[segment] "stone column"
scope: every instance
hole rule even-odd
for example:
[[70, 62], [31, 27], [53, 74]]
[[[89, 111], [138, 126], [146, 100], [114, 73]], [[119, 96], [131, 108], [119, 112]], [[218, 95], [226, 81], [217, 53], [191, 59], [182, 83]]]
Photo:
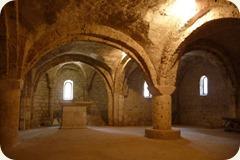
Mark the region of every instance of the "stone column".
[[20, 96], [21, 88], [22, 84], [20, 80], [16, 80], [9, 79], [5, 80], [0, 80], [0, 108], [0, 144], [3, 149], [3, 150], [7, 150], [16, 144], [18, 139], [19, 116], [20, 102]]
[[118, 94], [116, 93], [114, 93], [113, 104], [114, 102], [113, 107], [114, 105], [113, 110], [113, 126], [118, 126], [119, 123], [118, 118], [119, 112], [118, 107], [118, 103], [117, 98], [118, 100]]
[[113, 115], [114, 113], [113, 120], [114, 126], [122, 126], [123, 124], [123, 117], [124, 97], [122, 94], [118, 93], [114, 93], [114, 111]]
[[114, 117], [113, 112], [113, 101], [114, 103], [112, 95], [108, 93], [108, 124], [109, 126], [113, 126], [114, 125], [113, 118]]
[[152, 114], [153, 128], [151, 129], [146, 129], [145, 132], [145, 136], [149, 138], [164, 139], [175, 139], [180, 138], [180, 131], [178, 130], [173, 130], [171, 127], [172, 115], [171, 117], [172, 111], [172, 102], [171, 95], [175, 89], [175, 87], [173, 86], [160, 86], [160, 95], [155, 95], [153, 96], [152, 105]]

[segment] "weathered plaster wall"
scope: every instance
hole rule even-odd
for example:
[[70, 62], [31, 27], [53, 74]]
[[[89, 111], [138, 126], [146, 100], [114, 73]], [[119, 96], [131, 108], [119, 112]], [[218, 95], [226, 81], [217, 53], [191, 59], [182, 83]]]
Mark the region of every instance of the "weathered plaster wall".
[[138, 67], [127, 79], [127, 86], [128, 90], [126, 94], [125, 92], [123, 117], [124, 115], [123, 121], [124, 125], [129, 125], [133, 126], [142, 125], [151, 125], [152, 122], [151, 117], [151, 99], [147, 98], [144, 98], [143, 94], [143, 90], [144, 78], [142, 73], [140, 69]]
[[[206, 56], [198, 56], [190, 55], [183, 58], [179, 69], [177, 89], [174, 99], [175, 97], [174, 115], [178, 117], [179, 124], [195, 125], [199, 126], [212, 127], [222, 127], [223, 123], [222, 117], [233, 117], [236, 115], [234, 95], [232, 86], [230, 80], [223, 67], [219, 65], [217, 61]], [[208, 96], [200, 96], [199, 85], [200, 77], [204, 75], [208, 76]], [[203, 55], [205, 53], [198, 53]]]

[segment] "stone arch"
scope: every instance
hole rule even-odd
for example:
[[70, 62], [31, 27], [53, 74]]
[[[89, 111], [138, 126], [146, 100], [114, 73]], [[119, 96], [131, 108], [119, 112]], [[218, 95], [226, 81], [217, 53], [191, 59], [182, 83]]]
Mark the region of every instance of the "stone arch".
[[[220, 50], [219, 47], [219, 46], [211, 44], [210, 41], [207, 41], [205, 39], [203, 44], [199, 43], [197, 44], [199, 45], [193, 45], [188, 48], [184, 51], [184, 54], [182, 54], [181, 58], [190, 53], [195, 51], [199, 51], [204, 52], [204, 55], [197, 55], [197, 54], [195, 55], [201, 57], [199, 56], [205, 57], [210, 60], [212, 60], [211, 59], [215, 61], [216, 65], [218, 65], [226, 76], [228, 76], [230, 80], [233, 87], [236, 88], [238, 87], [238, 85], [235, 70], [234, 70], [232, 65], [227, 57], [222, 54], [227, 52], [224, 52], [224, 50]], [[209, 44], [210, 44], [210, 46], [206, 45]], [[214, 46], [216, 47], [213, 47]], [[219, 49], [216, 49], [217, 48]]]
[[7, 3], [6, 4], [2, 9], [1, 16], [3, 16], [4, 19], [3, 22], [5, 26], [5, 34], [7, 39], [6, 42], [6, 48], [5, 52], [2, 52], [7, 56], [3, 58], [6, 60], [4, 77], [5, 76], [9, 78], [16, 78], [17, 76], [17, 62], [18, 58], [17, 49], [17, 27], [17, 23], [15, 22], [17, 13], [16, 7], [16, 3], [15, 1], [11, 1]]
[[[162, 79], [160, 83], [167, 83], [167, 85], [169, 80], [172, 83], [169, 85], [174, 85], [176, 76], [175, 77], [179, 58], [179, 54], [184, 46], [190, 41], [194, 41], [194, 37], [197, 38], [196, 34], [205, 32], [203, 31], [207, 29], [217, 30], [222, 28], [220, 27], [224, 25], [227, 26], [231, 26], [231, 24], [233, 24], [240, 23], [236, 21], [238, 21], [239, 13], [238, 9], [233, 5], [231, 6], [234, 8], [230, 8], [228, 12], [224, 12], [224, 10], [220, 8], [222, 7], [212, 5], [214, 6], [210, 7], [209, 8], [209, 13], [213, 12], [214, 14], [214, 9], [216, 9], [219, 13], [215, 15], [210, 19], [204, 19], [204, 15], [197, 18], [192, 24], [188, 25], [185, 27], [178, 30], [173, 31], [170, 35], [169, 39], [166, 41], [165, 46], [163, 50], [163, 54], [161, 60], [161, 64], [159, 70], [161, 75], [160, 76], [163, 80]], [[230, 5], [225, 2], [219, 2], [224, 4], [221, 5]], [[203, 22], [198, 24], [198, 20], [202, 20]], [[204, 34], [200, 35], [204, 37]]]
[[232, 84], [236, 89], [238, 86], [238, 84], [236, 76], [236, 72], [234, 69], [233, 65], [230, 60], [225, 54], [228, 55], [228, 51], [224, 48], [218, 44], [210, 40], [205, 39], [201, 39], [188, 45], [188, 47], [187, 47], [179, 53], [179, 57], [182, 57], [187, 53], [194, 50], [201, 50], [205, 51], [214, 56], [215, 56], [224, 68], [228, 74], [230, 78]]
[[[194, 50], [203, 50], [208, 52], [212, 54], [218, 58], [221, 62], [225, 68], [230, 78], [231, 83], [234, 88], [233, 93], [235, 95], [237, 94], [235, 90], [238, 88], [238, 84], [236, 76], [236, 72], [233, 65], [230, 59], [224, 54], [228, 55], [229, 51], [224, 47], [218, 43], [212, 40], [208, 39], [208, 34], [210, 34], [209, 29], [213, 32], [217, 31], [222, 30], [222, 31], [230, 29], [233, 25], [240, 24], [239, 19], [235, 18], [222, 18], [218, 19], [215, 19], [208, 22], [207, 22], [189, 34], [186, 35], [188, 35], [184, 41], [179, 40], [179, 39], [174, 42], [172, 42], [164, 49], [166, 49], [164, 53], [164, 54], [169, 53], [169, 57], [167, 54], [162, 65], [163, 71], [161, 77], [163, 76], [166, 80], [171, 85], [175, 86], [176, 84], [178, 69], [181, 57], [186, 53], [191, 51]], [[172, 49], [170, 46], [173, 45]], [[233, 98], [234, 99], [237, 97]]]
[[[179, 65], [177, 73], [176, 90], [174, 94], [174, 105], [173, 107], [175, 111], [175, 122], [180, 120], [180, 122], [187, 122], [183, 115], [183, 111], [186, 111], [186, 115], [189, 116], [189, 123], [195, 123], [199, 125], [210, 125], [207, 127], [220, 127], [222, 117], [219, 115], [230, 116], [236, 117], [237, 98], [236, 95], [237, 95], [233, 80], [230, 73], [228, 69], [224, 63], [216, 53], [201, 49], [193, 48], [190, 50], [185, 52], [181, 59], [180, 65]], [[204, 75], [207, 74], [211, 80], [210, 86], [211, 90], [209, 95], [205, 97], [201, 97], [199, 91], [199, 81], [200, 76]], [[195, 118], [190, 122], [192, 114], [196, 114], [196, 111], [193, 106], [198, 107], [198, 111], [202, 113], [197, 123]], [[216, 112], [215, 118], [211, 118], [207, 113], [207, 109], [211, 114], [211, 108], [213, 108], [216, 107], [215, 110], [219, 107], [219, 112]], [[189, 96], [192, 101], [190, 105], [186, 100]], [[224, 96], [227, 99], [222, 102], [220, 97]], [[215, 96], [219, 98], [219, 102], [213, 99]], [[199, 68], [193, 69], [194, 65], [199, 66]], [[203, 67], [204, 65], [209, 66], [209, 69]], [[214, 121], [214, 119], [218, 119], [218, 122]], [[216, 80], [215, 76], [220, 78]], [[210, 107], [205, 108], [205, 105]]]
[[[56, 60], [58, 64], [63, 63], [69, 61], [79, 61], [88, 65], [94, 69], [95, 73], [94, 75], [99, 74], [102, 78], [105, 85], [108, 97], [108, 107], [107, 105], [108, 113], [108, 121], [109, 125], [113, 125], [113, 124], [112, 120], [114, 115], [113, 114], [112, 112], [114, 107], [113, 104], [113, 85], [112, 78], [109, 72], [110, 72], [110, 68], [107, 67], [109, 66], [104, 65], [93, 59], [91, 60], [93, 61], [89, 61], [85, 59], [83, 59], [87, 57], [80, 55], [63, 55], [59, 57], [56, 57], [64, 61], [62, 63], [60, 60], [60, 62]], [[83, 73], [84, 75], [84, 70], [82, 69], [81, 69]], [[80, 65], [79, 68], [81, 68]], [[73, 57], [68, 57], [71, 56]], [[53, 62], [54, 64], [54, 61]], [[93, 78], [92, 79], [93, 81]]]
[[[161, 63], [161, 69], [162, 69], [161, 73], [161, 77], [163, 77], [172, 83], [169, 85], [174, 85], [176, 81], [177, 68], [178, 68], [180, 58], [184, 55], [183, 54], [192, 49], [200, 49], [207, 50], [211, 52], [213, 52], [219, 56], [224, 62], [225, 64], [230, 66], [229, 69], [230, 73], [234, 73], [232, 66], [232, 65], [228, 59], [224, 55], [224, 53], [227, 53], [227, 50], [215, 42], [209, 40], [205, 38], [206, 34], [211, 33], [207, 30], [210, 29], [217, 31], [215, 30], [225, 30], [229, 28], [235, 24], [240, 24], [240, 23], [239, 19], [235, 18], [222, 18], [218, 19], [215, 19], [208, 22], [207, 22], [186, 36], [185, 40], [183, 41], [178, 38], [177, 40], [170, 42], [169, 43], [164, 49], [163, 57]], [[223, 28], [220, 27], [224, 25], [225, 27]]]
[[[120, 75], [121, 75], [125, 72], [127, 68], [132, 68], [132, 70], [126, 75], [124, 76], [126, 76], [123, 80], [122, 86], [122, 90], [124, 90], [124, 86], [126, 85], [126, 79], [139, 67], [138, 64], [134, 63], [136, 62], [134, 61], [130, 58], [126, 56], [121, 62], [119, 65], [117, 70], [116, 71], [116, 75], [115, 79], [118, 79]], [[143, 73], [144, 78], [147, 82], [147, 83], [151, 85], [152, 86], [148, 86], [152, 89], [150, 90], [155, 90], [153, 86], [152, 85], [151, 81], [150, 81], [149, 77], [147, 77], [144, 73], [143, 71]], [[132, 66], [133, 65], [135, 66]]]
[[[150, 112], [152, 108], [147, 106], [150, 104], [150, 100], [142, 99], [141, 100], [141, 96], [143, 96], [141, 91], [137, 90], [137, 92], [135, 89], [139, 89], [139, 82], [143, 83], [143, 79], [149, 80], [145, 77], [145, 76], [142, 70], [135, 61], [127, 56], [121, 61], [121, 62], [116, 70], [116, 75], [114, 79], [114, 124], [119, 126], [126, 125], [150, 125], [150, 120], [147, 118], [149, 114], [149, 110]], [[141, 109], [144, 114], [144, 115], [133, 116], [134, 111], [132, 112], [131, 112], [131, 108], [135, 108], [134, 107]], [[128, 85], [129, 79], [129, 77], [134, 78], [132, 77], [136, 77], [136, 84], [138, 85], [133, 85], [131, 82], [131, 87], [136, 87], [130, 89]], [[140, 101], [128, 101], [132, 98], [135, 98], [138, 97]], [[126, 110], [128, 110], [132, 113], [129, 114], [128, 115]], [[133, 93], [138, 92], [135, 94]], [[141, 105], [138, 104], [140, 103]]]
[[40, 68], [37, 73], [36, 76], [35, 81], [34, 79], [34, 84], [36, 84], [36, 83], [41, 75], [41, 74], [46, 72], [46, 71], [52, 67], [62, 63], [73, 61], [79, 61], [87, 64], [91, 66], [97, 71], [100, 73], [100, 74], [105, 80], [108, 87], [111, 88], [112, 84], [112, 82], [111, 77], [109, 71], [110, 73], [110, 68], [104, 64], [100, 62], [86, 56], [72, 53], [69, 53], [64, 55], [64, 54], [54, 58], [52, 61], [49, 61], [45, 64], [36, 67]]
[[[55, 75], [56, 77], [60, 77], [62, 73], [63, 75], [64, 71], [69, 70], [71, 70], [78, 73], [78, 75], [81, 75], [81, 79], [83, 79], [83, 82], [84, 80], [85, 82], [87, 77], [85, 77], [83, 69], [78, 65], [73, 63], [66, 63], [64, 64], [57, 69]], [[56, 87], [57, 85], [60, 86], [61, 90], [60, 94], [63, 90], [63, 84], [64, 80], [63, 82], [59, 84], [59, 82], [56, 82], [55, 85]], [[75, 87], [76, 84], [75, 81], [74, 83], [73, 81]], [[70, 80], [72, 80], [71, 77]], [[82, 89], [84, 90], [83, 87]], [[62, 93], [61, 95], [63, 95]], [[82, 77], [83, 75], [83, 78]]]
[[[73, 30], [69, 29], [67, 33], [62, 31], [56, 27], [54, 27], [49, 31], [44, 34], [37, 40], [33, 44], [29, 42], [25, 42], [33, 45], [27, 49], [25, 49], [26, 53], [27, 53], [22, 60], [25, 67], [29, 69], [39, 60], [39, 58], [55, 48], [64, 44], [74, 41], [90, 41], [102, 43], [120, 49], [126, 53], [137, 62], [152, 82], [153, 86], [157, 86], [157, 74], [155, 69], [143, 47], [141, 46], [131, 38], [123, 33], [106, 26], [97, 25], [97, 24], [92, 25], [88, 25], [84, 24], [79, 26], [71, 26]], [[21, 74], [25, 74], [24, 70]], [[80, 24], [75, 24], [78, 25]]]
[[[112, 114], [113, 108], [113, 101], [112, 78], [110, 72], [110, 68], [106, 65], [101, 62], [96, 60], [92, 58], [86, 57], [86, 56], [74, 53], [67, 53], [60, 55], [57, 57], [55, 57], [51, 60], [45, 63], [43, 63], [45, 62], [40, 60], [39, 63], [33, 68], [37, 69], [34, 78], [33, 83], [33, 87], [30, 92], [32, 92], [28, 95], [32, 95], [30, 99], [33, 99], [33, 94], [35, 91], [37, 87], [38, 82], [41, 76], [47, 71], [51, 68], [58, 65], [59, 64], [68, 62], [73, 61], [78, 61], [89, 65], [90, 66], [102, 77], [106, 87], [108, 98], [108, 113], [109, 125], [112, 125], [113, 113]], [[81, 67], [79, 67], [80, 69], [81, 71]], [[27, 83], [28, 85], [30, 84], [28, 83]]]
[[[94, 68], [95, 72], [99, 74], [102, 78], [106, 88], [108, 98], [108, 102], [107, 106], [108, 112], [109, 125], [112, 125], [111, 120], [113, 119], [111, 111], [112, 111], [112, 102], [113, 104], [112, 95], [112, 87], [110, 86], [109, 85], [108, 79], [105, 77], [108, 77], [107, 72], [103, 73], [104, 72], [103, 68], [101, 72], [101, 67], [100, 69], [96, 66], [90, 66], [90, 64], [88, 63], [84, 63], [87, 64], [91, 67]], [[36, 90], [36, 88], [38, 84], [38, 82], [41, 76], [43, 76], [46, 71], [53, 67], [59, 65], [57, 64], [62, 64], [62, 63], [76, 60], [80, 61], [81, 60], [81, 56], [80, 59], [78, 56], [76, 59], [76, 56], [71, 58], [70, 59], [63, 56], [60, 57], [61, 61], [60, 61], [56, 59], [52, 61], [51, 61], [47, 64], [45, 64], [46, 68], [44, 68], [44, 65], [42, 69], [45, 71], [40, 72], [36, 75], [37, 77], [35, 81], [35, 86], [34, 84], [35, 89], [33, 90]], [[59, 68], [58, 68], [56, 73], [57, 77], [64, 68], [65, 66], [70, 65], [67, 63], [65, 64]], [[81, 67], [76, 64], [71, 64], [75, 66], [80, 69], [75, 71], [82, 72], [82, 75], [84, 75], [84, 72]], [[32, 99], [32, 105], [33, 103], [33, 97], [29, 99]], [[32, 91], [33, 92], [32, 95], [33, 96], [35, 91]], [[32, 113], [31, 116], [32, 117], [33, 117]], [[31, 110], [33, 111], [32, 107]]]

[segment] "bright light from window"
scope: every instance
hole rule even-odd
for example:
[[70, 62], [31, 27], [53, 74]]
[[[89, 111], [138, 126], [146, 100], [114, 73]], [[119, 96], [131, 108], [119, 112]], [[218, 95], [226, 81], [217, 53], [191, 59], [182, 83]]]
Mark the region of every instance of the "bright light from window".
[[69, 80], [67, 80], [64, 82], [63, 91], [63, 100], [73, 100], [73, 81]]
[[207, 96], [208, 94], [208, 79], [205, 75], [201, 77], [200, 80], [200, 96]]
[[196, 14], [197, 10], [197, 5], [195, 0], [175, 0], [175, 1], [171, 7], [169, 8], [168, 13], [169, 15], [178, 17], [182, 19], [184, 23], [188, 21], [190, 19]]
[[143, 94], [144, 98], [152, 98], [152, 96], [148, 88], [148, 84], [146, 82], [145, 80], [143, 90]]

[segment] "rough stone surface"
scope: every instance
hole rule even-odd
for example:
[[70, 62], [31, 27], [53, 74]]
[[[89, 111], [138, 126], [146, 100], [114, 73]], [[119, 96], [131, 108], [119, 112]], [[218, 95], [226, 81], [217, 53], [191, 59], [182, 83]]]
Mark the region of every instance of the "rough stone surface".
[[91, 106], [90, 102], [84, 101], [80, 101], [82, 102], [70, 102], [64, 103], [64, 102], [61, 104], [63, 108], [62, 109], [62, 114], [61, 129], [79, 129], [86, 128], [87, 124], [87, 107]]
[[161, 159], [168, 160], [177, 160], [181, 159], [188, 160], [219, 160], [228, 159], [237, 153], [238, 148], [239, 150], [240, 135], [235, 133], [227, 133], [222, 130], [215, 130], [181, 127], [177, 129], [182, 129], [182, 135], [184, 138], [176, 140], [151, 140], [144, 137], [144, 127], [92, 127], [88, 129], [72, 130], [60, 130], [56, 128], [41, 129], [25, 131], [20, 133], [22, 141], [22, 143], [15, 148], [11, 153], [7, 154], [10, 158], [20, 160], [40, 160], [44, 159], [49, 160], [55, 160], [53, 159], [63, 160], [67, 159], [71, 160], [78, 159], [82, 160], [86, 159], [93, 160], [104, 160], [108, 159], [115, 160], [131, 160], [135, 159], [142, 160], [146, 159], [151, 160]]
[[167, 139], [165, 140], [169, 139], [171, 140], [175, 139], [179, 139], [180, 137], [180, 130], [167, 130], [151, 129], [146, 129], [145, 132], [145, 136], [149, 138], [160, 139]]
[[[20, 119], [20, 129], [30, 129], [32, 117], [34, 120], [33, 105], [37, 106], [37, 117], [33, 124], [39, 126], [41, 118], [47, 125], [46, 115], [48, 110], [50, 120], [54, 119], [55, 111], [60, 109], [56, 101], [61, 94], [61, 86], [56, 83], [46, 85], [46, 81], [51, 81], [51, 77], [40, 79], [47, 71], [55, 66], [71, 62], [83, 62], [93, 67], [98, 74], [102, 76], [106, 89], [98, 96], [96, 91], [91, 91], [91, 97], [102, 97], [102, 93], [106, 93], [107, 100], [97, 104], [94, 112], [98, 111], [100, 118], [92, 117], [96, 120], [101, 119], [106, 123], [119, 126], [125, 124], [143, 124], [150, 122], [149, 109], [152, 109], [153, 128], [171, 130], [172, 101], [171, 97], [172, 93], [167, 93], [177, 87], [178, 71], [182, 56], [186, 53], [196, 49], [205, 50], [220, 56], [233, 85], [233, 92], [223, 85], [214, 92], [218, 98], [225, 96], [229, 100], [229, 95], [233, 98], [229, 101], [222, 103], [221, 110], [227, 105], [235, 106], [235, 110], [230, 108], [229, 113], [240, 116], [239, 80], [240, 75], [239, 64], [239, 32], [240, 25], [238, 8], [226, 0], [200, 0], [196, 1], [195, 13], [185, 19], [179, 11], [185, 12], [185, 8], [177, 5], [175, 0], [117, 0], [113, 1], [105, 0], [53, 0], [49, 1], [29, 0], [18, 0], [7, 4], [4, 8], [0, 20], [0, 77], [4, 79], [23, 79], [24, 83], [23, 90], [16, 95], [14, 90], [10, 88], [3, 96], [0, 102], [7, 105], [1, 107], [4, 115], [8, 115], [7, 108], [17, 108], [9, 121], [14, 123], [13, 131], [2, 133], [0, 137], [9, 137], [10, 141], [15, 141], [15, 135], [17, 135], [18, 119]], [[125, 81], [133, 67], [128, 68], [132, 60], [141, 70], [144, 78], [149, 84], [154, 99], [151, 107], [146, 107], [151, 104], [142, 99], [136, 102], [132, 100], [140, 98], [140, 92], [132, 92], [139, 87], [138, 84], [129, 90], [129, 97], [124, 97], [128, 87]], [[76, 99], [85, 97], [86, 88], [82, 89], [81, 81], [76, 80], [79, 88]], [[70, 67], [72, 71], [62, 72], [65, 76], [76, 77], [76, 70]], [[219, 126], [221, 113], [212, 120], [215, 126]], [[94, 86], [100, 86], [99, 81], [89, 80], [86, 73], [85, 82], [93, 81]], [[17, 97], [16, 104], [3, 97]], [[52, 103], [47, 104], [44, 98], [47, 93]], [[64, 79], [60, 74], [57, 80], [61, 85]], [[205, 118], [200, 116], [201, 124], [206, 124]], [[41, 92], [42, 88], [49, 89], [41, 94], [34, 91]], [[222, 90], [228, 90], [225, 94], [219, 95]], [[21, 108], [19, 117], [18, 109], [21, 103]], [[140, 107], [139, 102], [143, 103], [144, 107]], [[36, 102], [32, 102], [34, 95]], [[45, 109], [39, 109], [41, 105]], [[124, 110], [129, 113], [124, 114]]]
[[33, 110], [32, 114], [31, 125], [32, 128], [43, 126], [47, 126], [51, 125], [50, 114], [50, 106], [49, 99], [50, 95], [48, 83], [47, 79], [47, 75], [44, 75], [39, 81], [39, 83], [35, 93], [33, 97], [33, 107], [32, 105]]
[[[93, 124], [94, 126], [94, 122], [96, 126], [96, 124], [103, 125], [103, 124], [107, 125], [108, 123], [108, 99], [111, 99], [111, 97], [108, 97], [107, 91], [106, 89], [106, 85], [103, 80], [101, 76], [95, 72], [94, 71], [90, 80], [89, 78], [90, 83], [89, 81], [90, 84], [87, 89], [88, 91], [88, 95], [90, 100], [94, 101], [96, 103], [95, 106], [97, 107], [91, 106], [93, 107], [88, 109], [90, 113], [93, 113], [89, 116], [92, 116], [92, 121], [93, 122], [89, 121], [89, 124]], [[95, 117], [95, 119], [102, 119], [101, 121], [99, 120], [93, 120], [93, 117]], [[99, 118], [99, 114], [101, 115]]]
[[19, 116], [20, 96], [20, 92], [22, 85], [22, 84], [21, 80], [15, 80], [9, 79], [7, 80], [0, 80], [0, 92], [5, 93], [0, 95], [0, 103], [1, 101], [0, 110], [0, 142], [1, 146], [3, 149], [7, 149], [17, 144], [18, 138], [18, 125], [19, 119], [18, 114]]
[[136, 126], [141, 125], [139, 126], [150, 125], [152, 124], [152, 120], [151, 116], [152, 112], [151, 105], [152, 99], [150, 98], [144, 98], [143, 93], [143, 85], [145, 81], [141, 71], [140, 71], [138, 67], [136, 70], [127, 77], [127, 90], [124, 96], [123, 118], [123, 124], [125, 125]]
[[[214, 55], [210, 56], [208, 53], [201, 51], [193, 51], [193, 52], [186, 54], [183, 58], [180, 65], [178, 79], [177, 84], [178, 84], [174, 99], [175, 101], [173, 106], [174, 110], [174, 119], [178, 119], [178, 123], [182, 124], [191, 125], [195, 125], [209, 127], [223, 127], [223, 117], [236, 117], [236, 97], [234, 97], [234, 91], [233, 84], [230, 78], [221, 62]], [[200, 78], [204, 75], [208, 77], [208, 96], [200, 96]]]
[[[73, 100], [78, 101], [89, 100], [94, 101], [95, 105], [91, 105], [88, 109], [88, 123], [92, 125], [106, 125], [108, 122], [108, 117], [107, 113], [108, 105], [108, 97], [106, 91], [105, 84], [102, 79], [95, 71], [85, 65], [81, 64], [83, 69], [73, 63], [71, 64], [59, 65], [51, 69], [45, 74], [41, 77], [38, 83], [36, 90], [33, 97], [33, 105], [32, 120], [31, 127], [50, 126], [54, 122], [52, 121], [57, 120], [59, 124], [62, 117], [62, 108], [61, 104], [63, 100], [63, 87], [64, 81], [69, 80], [73, 80]], [[89, 77], [86, 76], [89, 75]]]

